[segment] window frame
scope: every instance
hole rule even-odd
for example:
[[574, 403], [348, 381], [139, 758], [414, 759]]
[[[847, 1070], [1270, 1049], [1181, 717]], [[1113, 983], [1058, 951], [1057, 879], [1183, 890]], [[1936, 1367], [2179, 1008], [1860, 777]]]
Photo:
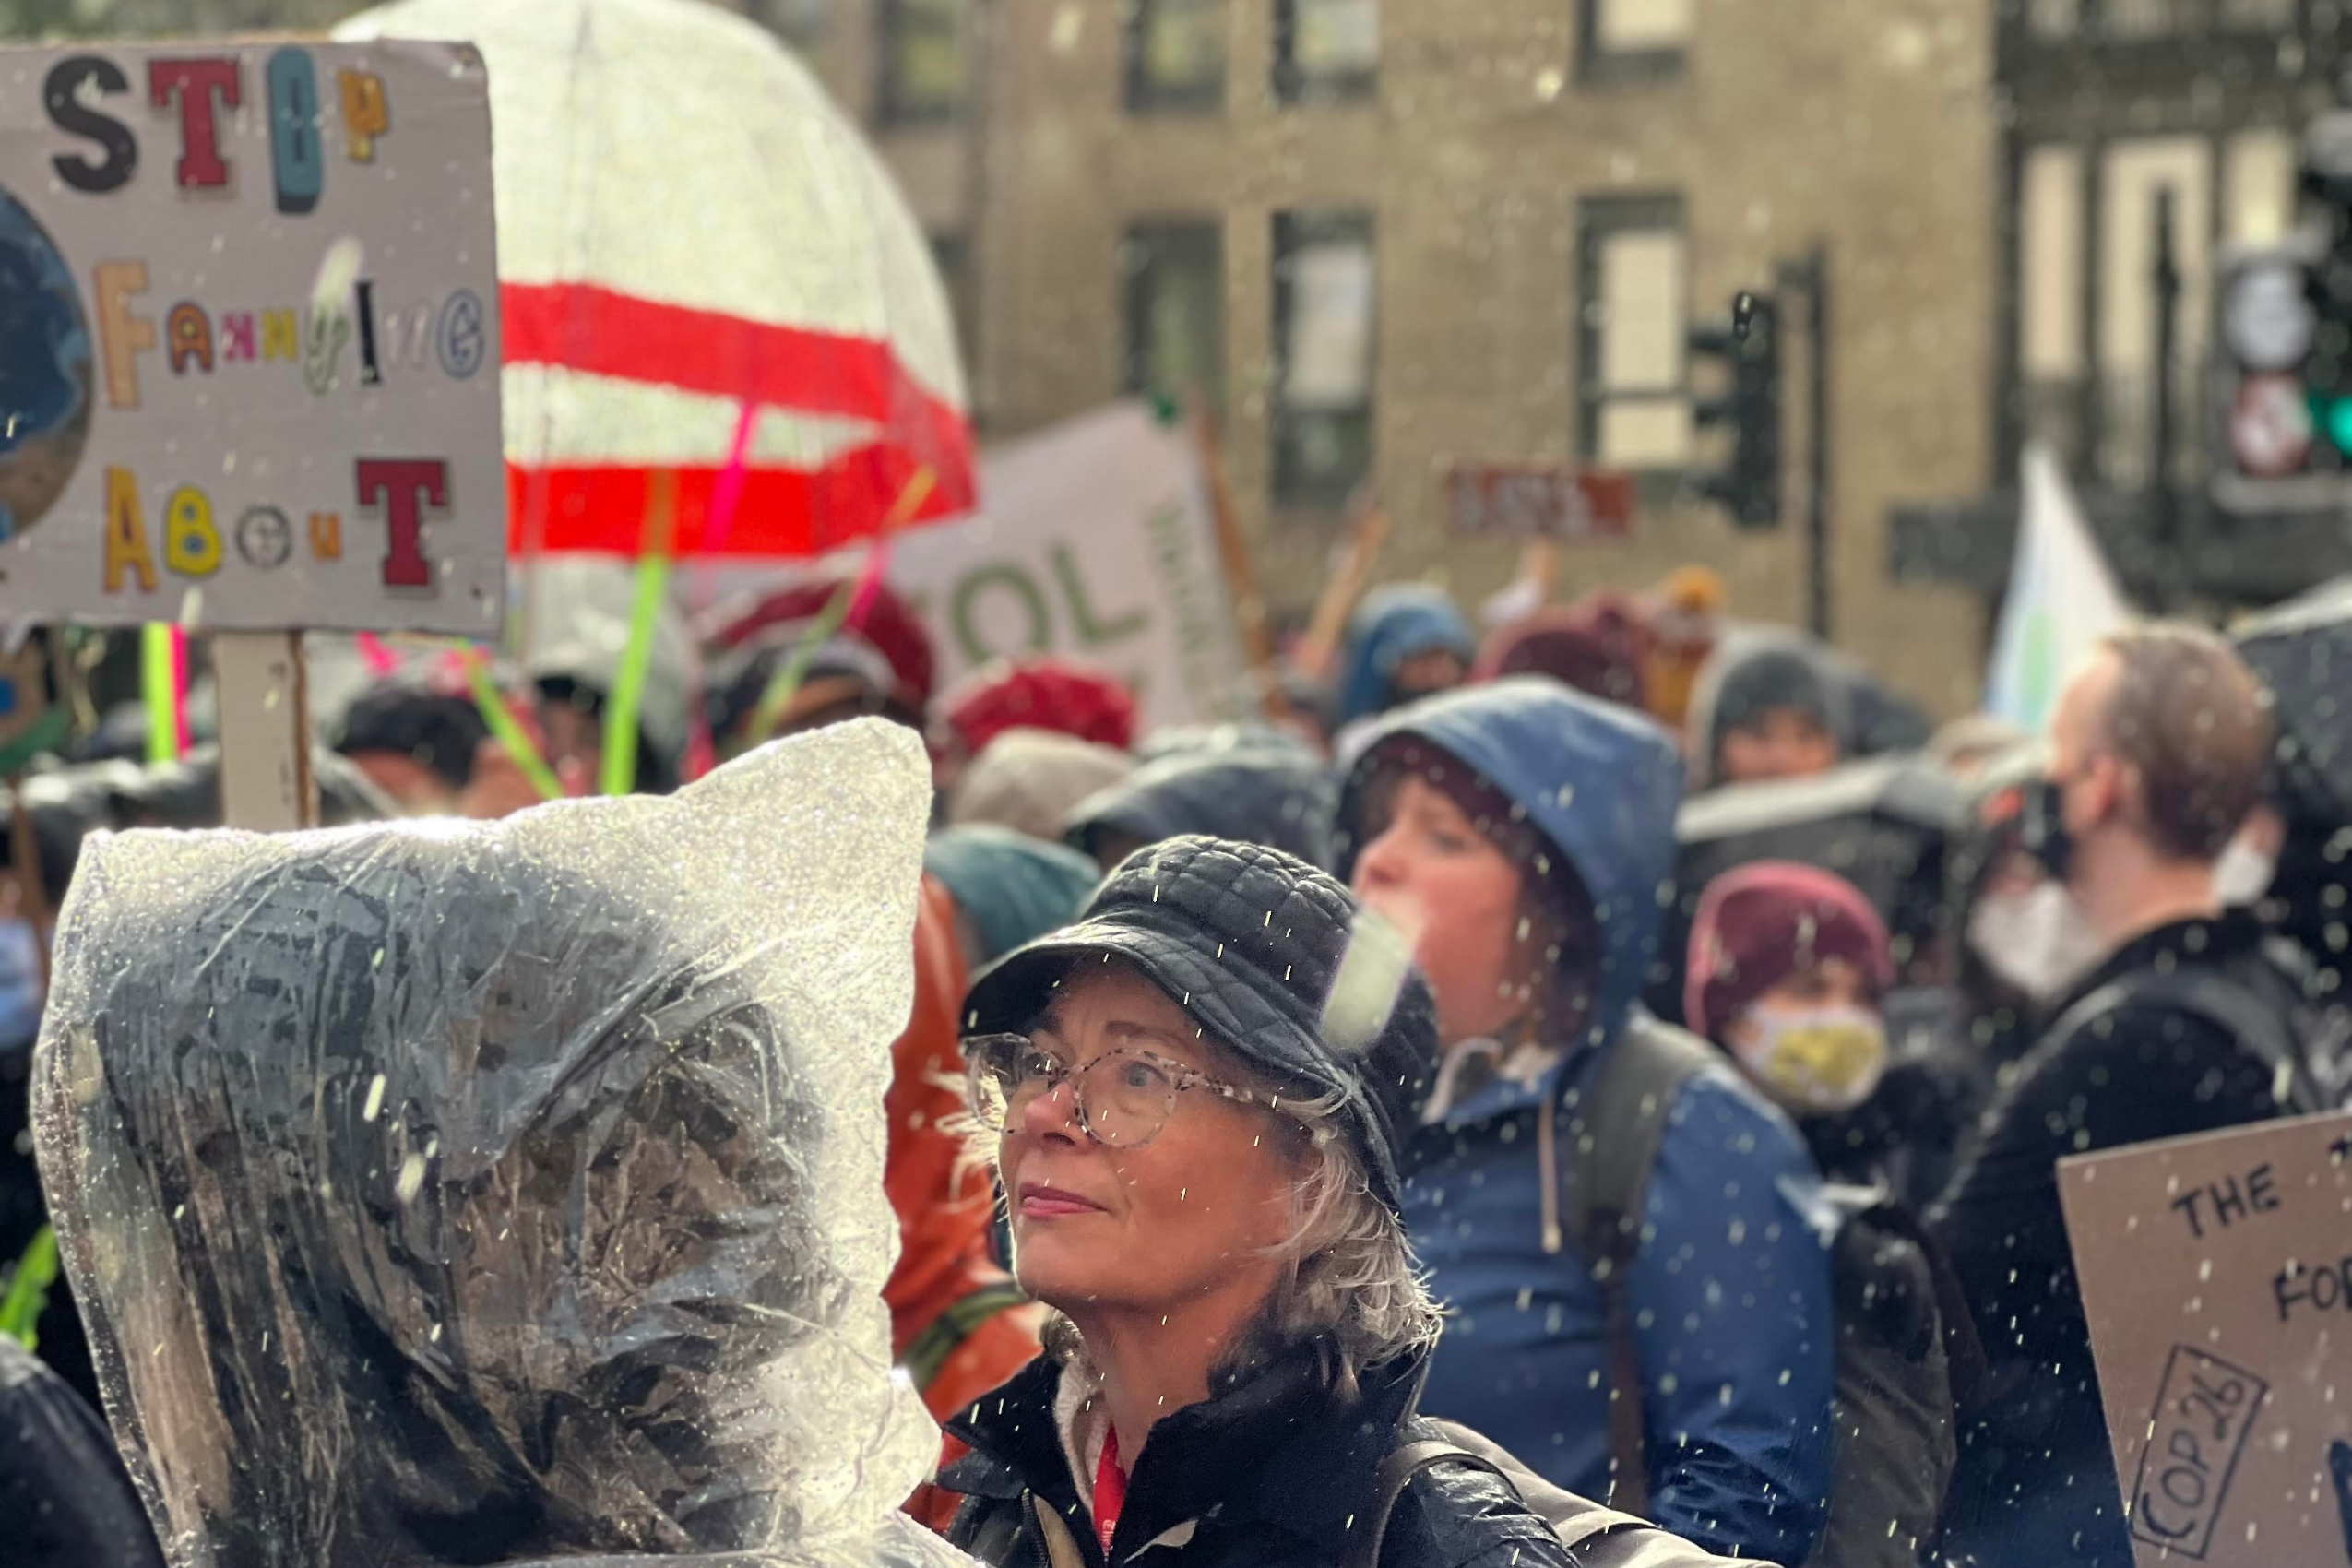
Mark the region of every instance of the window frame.
[[968, 386], [977, 386], [980, 342], [979, 323], [979, 281], [976, 270], [978, 251], [969, 231], [951, 230], [926, 232], [926, 245], [950, 306], [951, 324]]
[[[1694, 323], [1691, 301], [1691, 242], [1686, 203], [1679, 190], [1581, 196], [1576, 208], [1576, 273], [1574, 362], [1577, 368], [1577, 451], [1582, 461], [1601, 468], [1618, 468], [1601, 448], [1603, 412], [1613, 403], [1643, 401], [1693, 405], [1689, 334]], [[1606, 241], [1623, 233], [1672, 232], [1683, 245], [1683, 296], [1681, 314], [1681, 373], [1678, 385], [1645, 392], [1613, 392], [1600, 382], [1605, 328], [1593, 319], [1593, 307], [1601, 296], [1602, 253]], [[1681, 464], [1630, 468], [1645, 500], [1661, 500], [1672, 493], [1696, 462], [1695, 439]]]
[[[875, 42], [875, 120], [884, 127], [950, 125], [965, 117], [972, 101], [971, 0], [875, 0], [873, 38]], [[961, 89], [953, 102], [909, 100], [906, 91], [897, 48], [907, 18], [914, 8], [936, 3], [954, 8], [958, 30], [955, 43], [964, 65]]]
[[[1270, 488], [1275, 505], [1286, 508], [1336, 508], [1345, 505], [1378, 463], [1379, 341], [1382, 316], [1378, 211], [1374, 206], [1317, 205], [1276, 210], [1272, 215], [1271, 289], [1273, 385], [1269, 409], [1269, 437], [1272, 452]], [[1295, 291], [1288, 264], [1298, 253], [1317, 244], [1359, 235], [1371, 256], [1373, 284], [1368, 334], [1366, 391], [1362, 404], [1342, 410], [1295, 410], [1289, 402], [1289, 341]], [[1360, 419], [1364, 422], [1362, 470], [1344, 475], [1301, 471], [1297, 456], [1297, 434], [1302, 420]]]
[[1684, 73], [1697, 21], [1694, 8], [1691, 29], [1681, 42], [1673, 45], [1630, 49], [1610, 48], [1601, 37], [1601, 12], [1610, 0], [1576, 0], [1577, 77], [1580, 81], [1593, 85], [1653, 85], [1679, 78]]
[[[1225, 0], [1126, 0], [1126, 13], [1123, 19], [1123, 108], [1131, 115], [1169, 114], [1218, 115], [1224, 113], [1232, 62], [1230, 6]], [[1153, 14], [1160, 5], [1197, 6], [1215, 14], [1223, 30], [1218, 73], [1201, 83], [1164, 84], [1147, 76], [1147, 40]]]
[[[1371, 66], [1336, 74], [1309, 73], [1299, 65], [1295, 54], [1301, 7], [1315, 0], [1274, 0], [1272, 87], [1276, 101], [1289, 108], [1362, 102], [1378, 97], [1380, 68], [1378, 53]], [[1374, 7], [1376, 19], [1383, 0], [1365, 0]]]
[[[1208, 295], [1214, 315], [1206, 338], [1214, 375], [1204, 391], [1212, 415], [1221, 415], [1227, 393], [1225, 238], [1223, 215], [1169, 213], [1132, 219], [1121, 232], [1123, 341], [1120, 386], [1128, 396], [1157, 398], [1165, 389], [1154, 386], [1146, 358], [1153, 289], [1149, 266], [1129, 266], [1129, 258], [1139, 246], [1156, 256], [1178, 257], [1194, 264], [1205, 264], [1213, 286]], [[1186, 389], [1177, 388], [1167, 394], [1182, 398]]]

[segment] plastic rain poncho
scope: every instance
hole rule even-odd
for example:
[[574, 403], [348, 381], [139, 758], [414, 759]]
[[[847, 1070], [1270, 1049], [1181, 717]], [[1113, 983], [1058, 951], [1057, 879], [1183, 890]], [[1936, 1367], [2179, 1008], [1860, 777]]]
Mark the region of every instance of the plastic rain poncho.
[[910, 938], [930, 782], [921, 742], [901, 728], [869, 720], [765, 748], [674, 797], [557, 802], [493, 825], [428, 822], [279, 837], [139, 832], [92, 838], [65, 911], [33, 1088], [40, 1157], [119, 1441], [175, 1568], [305, 1568], [630, 1559], [832, 1565], [954, 1559], [894, 1511], [935, 1456], [936, 1435], [912, 1396], [890, 1378], [882, 1287], [896, 1234], [881, 1185], [888, 1045], [909, 1013]]

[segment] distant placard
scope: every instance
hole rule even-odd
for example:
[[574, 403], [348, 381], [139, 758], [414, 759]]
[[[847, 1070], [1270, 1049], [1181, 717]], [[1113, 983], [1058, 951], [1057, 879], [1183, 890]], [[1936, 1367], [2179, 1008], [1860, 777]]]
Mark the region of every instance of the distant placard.
[[1568, 466], [1505, 465], [1456, 463], [1448, 469], [1443, 484], [1448, 529], [1456, 535], [1547, 539], [1566, 541], [1626, 538], [1633, 531], [1634, 488], [1630, 475]]
[[2065, 1217], [2089, 1324], [2102, 1399], [2139, 1568], [2192, 1561], [2222, 1568], [2338, 1568], [2352, 1557], [2352, 1115], [2324, 1115], [2065, 1159], [2058, 1166]]
[[469, 45], [232, 43], [208, 42], [0, 50], [0, 619], [180, 622], [208, 627], [496, 632], [502, 616], [505, 506], [490, 115], [485, 68]]

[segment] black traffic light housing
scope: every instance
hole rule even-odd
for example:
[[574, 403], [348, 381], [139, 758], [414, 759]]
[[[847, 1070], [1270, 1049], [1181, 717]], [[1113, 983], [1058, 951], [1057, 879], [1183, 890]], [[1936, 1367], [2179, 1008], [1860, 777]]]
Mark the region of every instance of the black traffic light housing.
[[1719, 361], [1725, 367], [1726, 395], [1700, 399], [1693, 411], [1700, 429], [1728, 424], [1734, 434], [1728, 466], [1701, 477], [1695, 485], [1700, 494], [1727, 507], [1735, 524], [1745, 529], [1771, 529], [1779, 523], [1782, 485], [1780, 388], [1781, 370], [1778, 306], [1773, 297], [1743, 291], [1735, 296], [1730, 324], [1695, 327], [1688, 338], [1694, 361]]

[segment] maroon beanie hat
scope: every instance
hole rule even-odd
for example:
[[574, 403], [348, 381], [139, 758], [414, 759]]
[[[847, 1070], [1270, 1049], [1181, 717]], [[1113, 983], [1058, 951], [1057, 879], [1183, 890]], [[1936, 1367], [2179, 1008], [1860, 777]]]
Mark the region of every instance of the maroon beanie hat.
[[1895, 980], [1890, 939], [1884, 922], [1859, 888], [1830, 872], [1792, 861], [1761, 861], [1729, 871], [1709, 884], [1700, 900], [1692, 929], [1684, 992], [1685, 1022], [1693, 1031], [1716, 1039], [1742, 1007], [1792, 976], [1834, 956], [1854, 964], [1878, 992], [1889, 989]]
[[1605, 608], [1573, 607], [1566, 610], [1540, 612], [1491, 634], [1481, 647], [1470, 678], [1476, 683], [1516, 674], [1545, 674], [1582, 693], [1639, 710], [1645, 707], [1641, 660], [1629, 629], [1610, 619]]

